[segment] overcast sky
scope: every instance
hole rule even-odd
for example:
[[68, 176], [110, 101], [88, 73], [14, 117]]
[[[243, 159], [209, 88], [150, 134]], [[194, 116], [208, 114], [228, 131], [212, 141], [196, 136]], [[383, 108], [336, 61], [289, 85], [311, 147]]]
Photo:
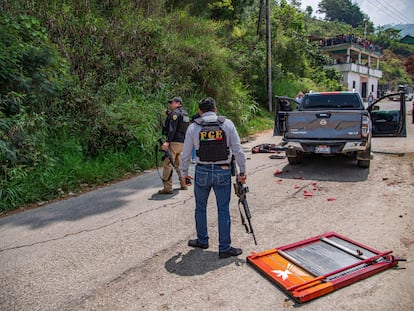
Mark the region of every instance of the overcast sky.
[[[350, 0], [358, 5], [363, 13], [367, 14], [376, 27], [389, 24], [414, 24], [414, 0]], [[313, 15], [316, 15], [316, 11], [318, 10], [318, 4], [321, 0], [301, 0], [303, 10], [310, 5], [313, 9]]]

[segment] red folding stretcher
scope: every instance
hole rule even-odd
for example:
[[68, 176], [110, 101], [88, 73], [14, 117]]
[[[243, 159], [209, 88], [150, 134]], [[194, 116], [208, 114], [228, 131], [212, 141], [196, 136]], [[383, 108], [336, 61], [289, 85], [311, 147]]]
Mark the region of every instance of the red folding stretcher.
[[333, 232], [325, 234], [284, 246], [258, 253], [254, 253], [247, 257], [247, 262], [271, 280], [296, 301], [302, 303], [319, 297], [397, 265], [402, 260], [391, 255], [392, 251], [381, 252]]

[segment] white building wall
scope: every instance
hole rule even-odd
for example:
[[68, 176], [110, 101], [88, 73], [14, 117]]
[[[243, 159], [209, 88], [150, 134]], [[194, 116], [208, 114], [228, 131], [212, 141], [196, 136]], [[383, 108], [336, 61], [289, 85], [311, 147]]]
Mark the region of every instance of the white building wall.
[[[359, 92], [362, 97], [364, 94], [364, 97], [366, 99], [371, 91], [376, 98], [377, 94], [378, 86], [378, 81], [382, 76], [382, 71], [373, 69], [368, 67], [352, 63], [347, 63], [345, 64], [338, 64], [325, 67], [328, 68], [333, 68], [342, 74], [342, 79], [341, 84], [349, 91], [355, 91]], [[363, 90], [362, 85], [366, 83], [366, 92], [367, 93], [363, 94]]]
[[347, 83], [347, 90], [350, 91], [354, 91], [354, 90], [360, 93], [361, 93], [360, 86], [361, 88], [360, 78], [359, 74], [353, 72], [349, 72], [345, 74], [344, 75], [344, 79], [346, 78], [345, 82]]
[[367, 95], [366, 93], [367, 97], [371, 91], [376, 99], [377, 95], [378, 85], [378, 79], [373, 77], [364, 78], [362, 79], [360, 75], [358, 73], [352, 72], [344, 72], [343, 75], [343, 84], [347, 89], [349, 91], [354, 91], [358, 92], [362, 95], [362, 82], [367, 82]]

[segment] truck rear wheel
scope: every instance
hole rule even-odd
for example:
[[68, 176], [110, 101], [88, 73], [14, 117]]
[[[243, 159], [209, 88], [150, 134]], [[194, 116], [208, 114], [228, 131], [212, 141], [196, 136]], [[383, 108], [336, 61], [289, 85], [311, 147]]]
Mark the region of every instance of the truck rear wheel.
[[360, 154], [357, 154], [357, 156], [358, 166], [362, 168], [368, 168], [370, 167], [371, 151], [371, 147], [370, 145], [367, 149], [367, 150]]
[[296, 155], [292, 157], [293, 156], [288, 156], [288, 161], [290, 165], [296, 165], [301, 163], [302, 158], [302, 154], [300, 152], [296, 152]]
[[358, 166], [362, 168], [369, 168], [370, 166], [370, 160], [358, 160]]

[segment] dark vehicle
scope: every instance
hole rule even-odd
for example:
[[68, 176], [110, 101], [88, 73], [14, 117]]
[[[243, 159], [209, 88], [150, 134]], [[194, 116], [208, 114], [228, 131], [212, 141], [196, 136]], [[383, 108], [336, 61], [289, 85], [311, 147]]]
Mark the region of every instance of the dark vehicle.
[[406, 85], [399, 85], [397, 89], [397, 91], [398, 93], [394, 94], [395, 95], [391, 97], [392, 100], [397, 101], [398, 101], [400, 97], [399, 94], [400, 93], [404, 93], [405, 95], [405, 99], [410, 101], [411, 100], [413, 99], [413, 92], [412, 88]]
[[[405, 98], [404, 93], [390, 94], [380, 98], [366, 108], [359, 93], [353, 92], [323, 92], [319, 93], [307, 93], [296, 111], [279, 111], [279, 100], [287, 101], [287, 97], [277, 97], [275, 107], [276, 115], [275, 120], [274, 135], [283, 135], [282, 145], [285, 147], [288, 160], [291, 165], [298, 164], [302, 161], [304, 154], [318, 154], [327, 155], [344, 154], [356, 158], [359, 167], [366, 168], [370, 167], [371, 153], [371, 137], [381, 136], [386, 137], [406, 137]], [[396, 95], [400, 95], [400, 104], [393, 103], [389, 98]], [[294, 99], [288, 98], [291, 102], [296, 103]]]

